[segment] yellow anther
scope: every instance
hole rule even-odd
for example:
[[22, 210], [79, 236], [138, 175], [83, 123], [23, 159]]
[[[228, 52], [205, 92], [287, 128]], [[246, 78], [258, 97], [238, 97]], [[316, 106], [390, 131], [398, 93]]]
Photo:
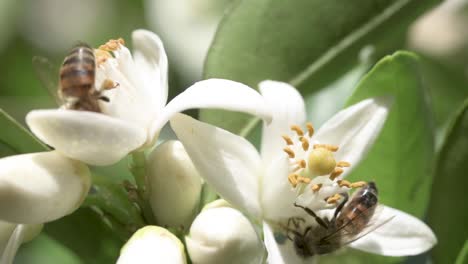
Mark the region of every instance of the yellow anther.
[[311, 179], [306, 177], [299, 176], [298, 178], [297, 176], [297, 182], [300, 183], [306, 183], [306, 184], [310, 183]]
[[344, 170], [342, 168], [336, 167], [332, 173], [331, 173], [329, 177], [332, 181], [336, 179], [338, 176], [342, 174]]
[[291, 138], [287, 135], [282, 135], [282, 137], [285, 141], [287, 145], [293, 145], [293, 142]]
[[297, 135], [302, 136], [304, 135], [304, 133], [302, 129], [297, 125], [293, 125], [289, 128], [293, 131], [296, 132]]
[[291, 185], [295, 188], [297, 186], [298, 180], [297, 180], [299, 176], [296, 174], [289, 174], [288, 176], [288, 180]]
[[116, 87], [120, 85], [118, 83], [113, 81], [109, 79], [105, 79], [102, 84], [101, 87], [102, 90], [108, 90], [116, 88]]
[[106, 59], [112, 58], [112, 55], [107, 51], [99, 49], [95, 49], [94, 52], [97, 64], [100, 65], [106, 62], [108, 60]]
[[315, 149], [309, 153], [308, 160], [308, 166], [311, 173], [314, 176], [326, 175], [332, 173], [336, 166], [336, 162], [334, 158], [333, 153], [323, 148], [318, 148], [320, 149]]
[[300, 167], [302, 168], [306, 168], [306, 164], [307, 165], [305, 160], [301, 159], [303, 160], [300, 160], [297, 162]]
[[352, 165], [348, 162], [344, 161], [340, 161], [337, 163], [337, 167], [349, 167]]
[[323, 184], [314, 184], [311, 188], [313, 192], [317, 192], [321, 189], [322, 185]]
[[308, 122], [307, 124], [306, 122], [306, 129], [307, 127], [309, 137], [312, 137], [314, 133], [314, 128], [312, 124], [313, 123]]
[[341, 199], [341, 195], [337, 194], [334, 195], [326, 199], [327, 203], [331, 204], [335, 204], [336, 203]]
[[98, 48], [105, 51], [115, 51], [119, 49], [120, 45], [124, 45], [125, 43], [125, 41], [121, 38], [117, 39], [112, 39], [108, 41], [108, 42], [103, 45], [102, 45]]
[[293, 150], [288, 147], [287, 147], [283, 149], [285, 153], [286, 152], [288, 154], [289, 158], [294, 158], [295, 156], [295, 154]]
[[309, 142], [307, 138], [303, 137], [302, 136], [300, 140], [302, 143], [302, 147], [304, 151], [307, 151], [308, 150], [310, 145], [309, 146]]
[[338, 146], [326, 144], [314, 144], [313, 148], [315, 149], [319, 148], [323, 148], [328, 150], [332, 152], [336, 152], [339, 148]]
[[351, 183], [351, 188], [359, 188], [364, 186], [367, 185], [367, 182], [363, 181], [359, 181], [357, 182]]
[[340, 187], [345, 187], [349, 188], [351, 187], [351, 183], [349, 181], [345, 180], [338, 180], [337, 182]]

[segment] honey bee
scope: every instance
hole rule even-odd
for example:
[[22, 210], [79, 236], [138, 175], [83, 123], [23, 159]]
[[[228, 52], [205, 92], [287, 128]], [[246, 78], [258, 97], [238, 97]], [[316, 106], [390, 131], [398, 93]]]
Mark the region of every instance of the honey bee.
[[84, 43], [80, 43], [71, 49], [71, 50], [65, 58], [59, 70], [59, 82], [57, 86], [47, 71], [51, 71], [52, 67], [46, 58], [38, 57], [33, 57], [33, 63], [41, 80], [45, 85], [56, 100], [58, 104], [62, 104], [66, 109], [87, 111], [96, 112], [101, 112], [98, 99], [109, 103], [109, 98], [101, 94], [101, 90], [115, 88], [118, 84], [106, 79], [98, 91], [95, 86], [96, 61], [93, 49], [88, 45]]
[[[292, 233], [292, 237], [288, 235], [288, 238], [293, 242], [296, 253], [305, 258], [317, 255], [328, 254], [358, 239], [391, 220], [391, 218], [376, 226], [372, 226], [370, 223], [378, 204], [378, 191], [374, 182], [370, 182], [358, 190], [357, 190], [349, 200], [347, 194], [343, 194], [345, 199], [338, 205], [331, 220], [317, 216], [313, 211], [308, 208], [294, 203], [295, 206], [301, 208], [314, 218], [318, 225], [313, 225], [306, 227], [303, 233], [295, 229], [287, 228], [288, 233]], [[299, 219], [289, 219], [297, 221]], [[299, 224], [295, 223], [296, 227]]]

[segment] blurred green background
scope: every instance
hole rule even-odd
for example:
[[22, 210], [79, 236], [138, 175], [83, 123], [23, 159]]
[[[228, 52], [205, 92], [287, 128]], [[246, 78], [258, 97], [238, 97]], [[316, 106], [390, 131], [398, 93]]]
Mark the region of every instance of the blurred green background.
[[[437, 227], [459, 225], [461, 235], [468, 235], [466, 213], [468, 209], [466, 205], [453, 204], [460, 198], [454, 185], [467, 183], [467, 172], [461, 166], [468, 158], [464, 149], [453, 151], [454, 146], [466, 146], [463, 135], [468, 133], [463, 111], [459, 110], [468, 96], [468, 6], [467, 1], [451, 0], [439, 7], [440, 1], [416, 1], [390, 0], [358, 1], [350, 5], [356, 9], [332, 9], [342, 4], [338, 1], [328, 1], [327, 8], [319, 1], [294, 1], [167, 0], [149, 0], [143, 1], [121, 0], [0, 0], [0, 107], [24, 125], [24, 115], [32, 109], [55, 107], [54, 102], [38, 79], [31, 63], [32, 56], [46, 56], [58, 68], [69, 48], [80, 40], [96, 47], [112, 38], [123, 37], [131, 47], [131, 31], [140, 28], [150, 29], [160, 35], [168, 53], [170, 68], [170, 96], [174, 96], [195, 81], [205, 77], [223, 77], [244, 82], [254, 87], [258, 81], [267, 78], [290, 81], [298, 87], [307, 100], [308, 118], [318, 126], [344, 105], [361, 78], [383, 57], [402, 49], [414, 51], [421, 56], [417, 73], [426, 90], [422, 101], [427, 103], [435, 151], [429, 159], [433, 161], [434, 169], [427, 174], [435, 178], [428, 215], [441, 242], [433, 252], [440, 263], [451, 263], [462, 247], [458, 244], [450, 245], [450, 230], [439, 233]], [[45, 226], [45, 231], [38, 238], [24, 245], [18, 253], [16, 263], [112, 263], [117, 256], [123, 241], [109, 231], [91, 209], [80, 209], [77, 213]], [[292, 79], [289, 71], [321, 59], [329, 47], [327, 41], [341, 40], [347, 28], [338, 26], [348, 18], [356, 20], [358, 25], [376, 10], [383, 14], [392, 6], [399, 6], [402, 11], [384, 19], [381, 25], [354, 42], [335, 58], [304, 80]], [[295, 16], [288, 19], [290, 23], [274, 24], [259, 33], [251, 30], [250, 25], [281, 17], [285, 11], [294, 11]], [[211, 111], [202, 111], [201, 116], [204, 120], [223, 126], [221, 120], [227, 117]], [[218, 24], [225, 12], [225, 16], [203, 71], [204, 60]], [[245, 122], [245, 118], [237, 114], [231, 119], [239, 121], [230, 130], [239, 129]], [[123, 162], [112, 170], [102, 169], [104, 174], [126, 169]], [[258, 129], [248, 135], [252, 141], [258, 141]], [[424, 264], [426, 255], [408, 260]], [[456, 164], [447, 166], [446, 160], [453, 156], [450, 161], [458, 159]], [[315, 4], [314, 9], [303, 8], [311, 3]], [[331, 29], [326, 27], [335, 22], [339, 25]], [[67, 233], [71, 225], [75, 228], [73, 234]], [[264, 67], [258, 68], [258, 62], [264, 62]], [[302, 52], [298, 57], [291, 50]], [[329, 11], [331, 16], [321, 16]], [[363, 9], [368, 3], [369, 11]]]

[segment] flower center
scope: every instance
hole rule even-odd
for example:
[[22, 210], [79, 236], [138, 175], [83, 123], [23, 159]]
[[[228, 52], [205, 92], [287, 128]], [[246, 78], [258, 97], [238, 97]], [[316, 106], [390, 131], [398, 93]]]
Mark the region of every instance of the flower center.
[[336, 204], [343, 198], [341, 194], [346, 193], [352, 188], [363, 187], [366, 183], [362, 181], [353, 183], [339, 178], [344, 171], [344, 169], [352, 165], [346, 161], [336, 161], [335, 155], [339, 150], [339, 146], [328, 144], [314, 140], [314, 128], [311, 123], [307, 123], [304, 131], [300, 126], [296, 125], [291, 126], [291, 134], [282, 136], [287, 146], [283, 149], [289, 158], [290, 166], [288, 180], [292, 187], [298, 190], [298, 196], [305, 192], [307, 187], [311, 190], [313, 194], [317, 194], [321, 189], [327, 187], [328, 191], [323, 191], [324, 198], [320, 194], [320, 198], [325, 200], [329, 204]]

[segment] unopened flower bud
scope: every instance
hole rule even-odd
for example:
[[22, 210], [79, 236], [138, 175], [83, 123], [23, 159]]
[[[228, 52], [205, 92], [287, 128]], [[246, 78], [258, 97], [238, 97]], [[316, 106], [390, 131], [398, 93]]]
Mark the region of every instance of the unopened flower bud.
[[157, 226], [147, 226], [138, 230], [123, 247], [119, 258], [116, 264], [136, 264], [134, 263], [143, 264], [149, 263], [168, 264], [186, 264], [186, 258], [183, 244], [181, 243], [179, 239], [167, 230]]
[[[239, 211], [229, 207], [215, 207], [208, 205], [195, 219], [190, 229], [190, 233], [186, 238], [187, 249], [191, 259], [194, 264], [237, 263], [252, 264], [262, 263], [265, 253], [262, 242], [258, 236], [254, 228], [246, 217]], [[220, 204], [216, 200], [214, 203]]]
[[87, 194], [90, 186], [90, 173], [88, 167], [82, 163], [68, 158], [55, 151], [27, 154], [12, 156], [0, 159], [0, 219], [8, 222], [28, 224], [40, 224], [60, 218], [71, 213], [80, 206]]
[[147, 161], [148, 167], [148, 175], [149, 197], [150, 203], [158, 225], [169, 227], [188, 227], [193, 217], [195, 209], [199, 203], [202, 181], [199, 174], [185, 150], [181, 142], [172, 140], [159, 145], [149, 156]]

